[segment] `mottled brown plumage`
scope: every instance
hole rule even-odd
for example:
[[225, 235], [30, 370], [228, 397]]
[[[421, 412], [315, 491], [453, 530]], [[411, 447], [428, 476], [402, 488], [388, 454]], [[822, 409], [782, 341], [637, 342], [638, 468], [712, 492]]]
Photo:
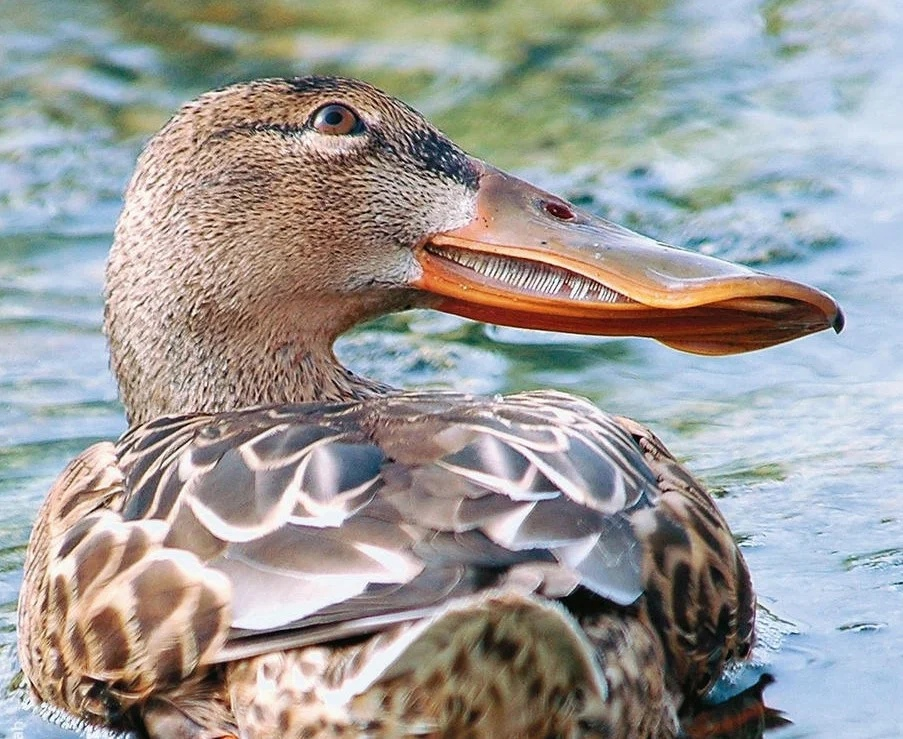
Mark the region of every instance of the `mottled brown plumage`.
[[[549, 391], [483, 399], [455, 393], [401, 392], [355, 376], [337, 364], [330, 347], [338, 334], [367, 317], [418, 305], [544, 329], [557, 314], [561, 330], [654, 336], [682, 348], [718, 353], [766, 346], [840, 322], [836, 304], [818, 291], [660, 245], [579, 212], [572, 206], [469, 157], [406, 106], [361, 82], [333, 78], [259, 81], [212, 92], [185, 106], [147, 146], [128, 191], [108, 267], [106, 324], [113, 364], [132, 428], [119, 442], [96, 444], [72, 462], [49, 493], [32, 533], [19, 611], [20, 660], [34, 695], [92, 723], [142, 729], [155, 736], [536, 736], [669, 737], [731, 659], [747, 655], [753, 639], [754, 597], [743, 558], [713, 501], [647, 429], [571, 396]], [[636, 261], [651, 260], [653, 276], [637, 278]]]

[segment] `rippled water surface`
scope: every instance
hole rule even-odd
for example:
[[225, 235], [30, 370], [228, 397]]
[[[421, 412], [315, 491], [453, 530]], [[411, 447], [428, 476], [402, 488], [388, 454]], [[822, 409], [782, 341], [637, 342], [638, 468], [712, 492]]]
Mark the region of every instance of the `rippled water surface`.
[[[0, 666], [0, 683], [15, 677], [15, 606], [30, 523], [47, 487], [68, 459], [94, 440], [115, 437], [125, 428], [100, 333], [102, 270], [123, 187], [140, 145], [181, 102], [208, 88], [251, 77], [319, 72], [359, 75], [414, 103], [467, 149], [616, 220], [665, 240], [752, 264], [818, 285], [841, 300], [849, 326], [840, 337], [826, 333], [750, 356], [709, 359], [678, 354], [648, 341], [580, 338], [485, 327], [426, 312], [386, 318], [343, 339], [339, 352], [355, 369], [404, 385], [465, 386], [485, 393], [551, 385], [590, 396], [603, 407], [647, 422], [715, 490], [748, 558], [761, 599], [759, 664], [778, 678], [765, 695], [795, 723], [774, 737], [893, 737], [903, 722], [903, 368], [903, 248], [903, 22], [899, 3], [865, 0], [569, 2], [318, 2], [199, 0], [0, 0]], [[12, 737], [66, 735], [25, 710], [13, 689], [0, 696], [0, 732]]]

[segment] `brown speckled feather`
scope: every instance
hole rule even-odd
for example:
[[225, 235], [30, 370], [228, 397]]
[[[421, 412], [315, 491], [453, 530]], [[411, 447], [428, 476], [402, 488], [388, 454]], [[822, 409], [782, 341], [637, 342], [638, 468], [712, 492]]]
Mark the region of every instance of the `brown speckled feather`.
[[[114, 445], [102, 442], [90, 448], [71, 463], [51, 491], [39, 517], [26, 564], [23, 592], [40, 600], [20, 599], [20, 660], [27, 674], [41, 674], [43, 678], [31, 684], [39, 699], [62, 706], [87, 721], [127, 725], [126, 714], [136, 705], [154, 706], [154, 695], [176, 688], [187, 696], [195, 692], [204, 672], [197, 667], [209, 662], [222, 646], [228, 629], [232, 586], [220, 573], [208, 569], [190, 552], [165, 546], [167, 527], [157, 520], [124, 520], [119, 512], [126, 495]], [[207, 724], [212, 716], [228, 724], [226, 712], [205, 704], [201, 711]]]
[[683, 694], [700, 697], [720, 674], [727, 660], [746, 657], [754, 643], [755, 597], [747, 567], [726, 523], [708, 493], [673, 457], [655, 435], [637, 422], [620, 417], [616, 420], [632, 435], [643, 452], [644, 458], [657, 479], [660, 497], [655, 507], [633, 517], [634, 528], [645, 543], [643, 570], [645, 586], [644, 604], [651, 622], [663, 639], [671, 673]]

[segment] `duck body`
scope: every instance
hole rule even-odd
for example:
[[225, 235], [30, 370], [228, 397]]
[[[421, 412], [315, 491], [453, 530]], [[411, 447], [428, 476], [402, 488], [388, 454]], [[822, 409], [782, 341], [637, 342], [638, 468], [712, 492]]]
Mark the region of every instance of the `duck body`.
[[[754, 601], [745, 564], [711, 501], [646, 429], [603, 413], [587, 402], [561, 393], [535, 392], [490, 400], [449, 393], [406, 393], [342, 404], [309, 404], [157, 419], [134, 429], [117, 444], [99, 444], [77, 459], [51, 495], [35, 536], [48, 542], [42, 560], [28, 559], [26, 586], [47, 577], [46, 602], [28, 616], [54, 619], [47, 631], [71, 637], [37, 641], [21, 656], [28, 671], [44, 675], [42, 698], [98, 722], [130, 725], [132, 708], [155, 705], [151, 720], [205, 724], [191, 709], [198, 695], [216, 695], [217, 732], [256, 736], [283, 736], [286, 716], [298, 734], [325, 719], [329, 731], [417, 733], [424, 727], [456, 732], [622, 736], [674, 734], [682, 694], [701, 695], [729, 657], [746, 654], [752, 642]], [[304, 688], [290, 682], [281, 693], [265, 675], [307, 673]], [[691, 564], [717, 542], [719, 554], [704, 571]], [[623, 700], [624, 692], [644, 697], [642, 712]], [[255, 722], [258, 700], [272, 715]]]
[[746, 564], [713, 500], [646, 428], [552, 390], [487, 399], [456, 393], [400, 391], [353, 375], [338, 364], [330, 350], [335, 336], [366, 317], [411, 307], [432, 307], [495, 322], [580, 332], [649, 335], [683, 349], [715, 354], [757, 348], [840, 323], [837, 304], [819, 291], [661, 245], [580, 212], [571, 205], [469, 157], [406, 106], [363, 83], [336, 77], [252, 82], [215, 91], [186, 106], [147, 147], [130, 187], [109, 262], [106, 322], [114, 368], [132, 427], [117, 443], [96, 444], [74, 460], [53, 487], [38, 516], [28, 553], [19, 612], [19, 657], [34, 696], [94, 723], [166, 736], [545, 736], [670, 737], [731, 659], [745, 657], [752, 645], [755, 601]]

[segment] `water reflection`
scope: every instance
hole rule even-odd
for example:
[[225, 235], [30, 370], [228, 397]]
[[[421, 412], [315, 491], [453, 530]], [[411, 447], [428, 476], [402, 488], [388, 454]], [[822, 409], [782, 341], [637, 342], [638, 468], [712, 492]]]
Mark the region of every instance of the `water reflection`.
[[[469, 149], [632, 227], [672, 242], [756, 264], [780, 262], [784, 274], [820, 285], [840, 297], [851, 321], [845, 335], [816, 337], [750, 357], [708, 360], [679, 355], [647, 342], [560, 337], [484, 327], [423, 313], [385, 319], [341, 342], [340, 353], [355, 368], [399, 384], [453, 385], [487, 393], [552, 385], [590, 396], [605, 407], [647, 421], [721, 496], [721, 504], [744, 545], [764, 606], [758, 660], [778, 678], [765, 695], [795, 722], [782, 736], [892, 736], [898, 730], [903, 576], [903, 470], [895, 442], [903, 437], [903, 373], [898, 333], [903, 262], [897, 245], [903, 213], [903, 128], [903, 73], [898, 40], [903, 34], [900, 7], [877, 0], [733, 0], [729, 2], [444, 2], [288, 2], [35, 0], [0, 4], [0, 343], [0, 676], [6, 685], [15, 673], [13, 622], [22, 556], [34, 511], [53, 477], [69, 457], [95, 439], [115, 437], [123, 428], [100, 333], [102, 267], [122, 189], [141, 141], [181, 103], [204, 89], [255, 76], [335, 72], [365, 77], [416, 104]], [[7, 697], [0, 701], [0, 728], [24, 720], [28, 737], [54, 733]]]

